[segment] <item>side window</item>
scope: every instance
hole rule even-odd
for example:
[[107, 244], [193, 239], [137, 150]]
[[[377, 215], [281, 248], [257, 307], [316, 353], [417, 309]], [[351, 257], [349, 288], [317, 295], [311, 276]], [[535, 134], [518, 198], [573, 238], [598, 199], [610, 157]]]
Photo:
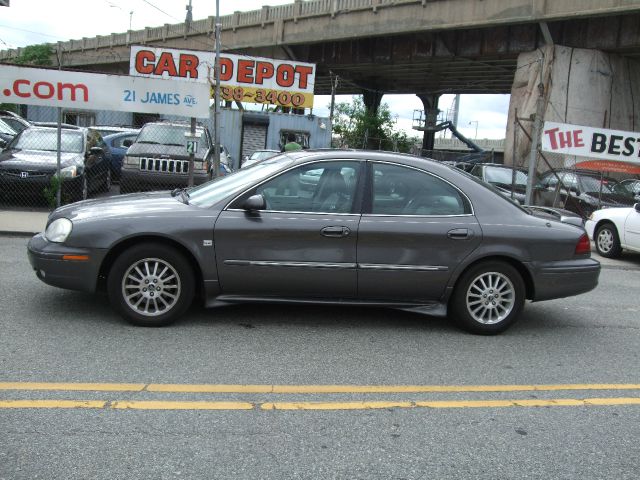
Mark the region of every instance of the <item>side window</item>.
[[[340, 213], [351, 213], [353, 206], [360, 163], [351, 161], [331, 161], [304, 165], [288, 171], [266, 182], [247, 194], [243, 195], [243, 199], [254, 194], [262, 194], [266, 200], [266, 210], [297, 212]], [[232, 206], [237, 208], [240, 202]]]
[[465, 197], [454, 187], [441, 179], [427, 173], [401, 166], [384, 164], [373, 164], [372, 214], [389, 215], [462, 215], [471, 213], [471, 208]]

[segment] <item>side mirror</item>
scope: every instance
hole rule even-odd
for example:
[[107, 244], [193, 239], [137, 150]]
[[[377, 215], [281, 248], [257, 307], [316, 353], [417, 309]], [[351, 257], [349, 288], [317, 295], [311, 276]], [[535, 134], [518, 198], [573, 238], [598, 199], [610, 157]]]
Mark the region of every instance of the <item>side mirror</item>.
[[92, 147], [90, 150], [90, 154], [97, 155], [99, 155], [103, 153], [104, 152], [103, 148], [99, 147]]
[[634, 206], [634, 208], [636, 212], [640, 213], [640, 203], [636, 203]]
[[243, 207], [245, 210], [250, 211], [264, 210], [266, 207], [266, 202], [262, 194], [258, 194], [250, 197], [244, 202]]

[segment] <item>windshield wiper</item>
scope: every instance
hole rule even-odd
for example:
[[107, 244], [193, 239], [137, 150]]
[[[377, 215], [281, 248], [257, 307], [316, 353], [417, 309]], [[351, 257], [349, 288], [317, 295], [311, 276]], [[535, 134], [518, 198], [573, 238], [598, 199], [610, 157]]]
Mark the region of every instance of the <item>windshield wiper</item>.
[[146, 140], [142, 140], [135, 143], [152, 144], [160, 144], [160, 142]]
[[161, 145], [172, 146], [180, 146], [178, 147], [184, 146], [183, 144], [179, 143], [164, 143]]

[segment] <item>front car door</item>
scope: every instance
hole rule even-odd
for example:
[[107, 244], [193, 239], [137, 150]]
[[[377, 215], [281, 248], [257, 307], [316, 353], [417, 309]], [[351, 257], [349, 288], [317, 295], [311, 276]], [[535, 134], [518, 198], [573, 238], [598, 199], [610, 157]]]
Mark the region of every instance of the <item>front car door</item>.
[[[214, 238], [220, 285], [223, 295], [271, 296], [293, 298], [354, 298], [356, 294], [356, 247], [360, 210], [359, 192], [361, 162], [346, 160], [328, 160], [315, 162], [294, 167], [246, 192], [231, 203], [220, 215], [215, 226]], [[256, 194], [264, 196], [266, 208], [259, 211], [246, 211], [242, 206], [246, 199]]]
[[416, 168], [381, 162], [370, 162], [370, 169], [368, 194], [365, 198], [363, 214], [358, 234], [358, 293], [361, 300], [376, 300], [435, 301], [441, 297], [455, 267], [481, 243], [482, 231], [472, 211], [472, 206], [465, 194], [443, 179]]

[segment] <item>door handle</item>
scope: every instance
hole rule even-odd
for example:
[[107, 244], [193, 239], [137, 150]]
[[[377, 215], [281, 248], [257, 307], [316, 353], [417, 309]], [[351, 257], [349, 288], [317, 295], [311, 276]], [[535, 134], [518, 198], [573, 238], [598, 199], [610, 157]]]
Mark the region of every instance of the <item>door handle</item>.
[[458, 228], [460, 229], [453, 229], [447, 232], [447, 234], [448, 238], [461, 240], [459, 239], [467, 239], [472, 237], [473, 236], [473, 232], [472, 232], [467, 229], [463, 228]]
[[321, 230], [321, 235], [327, 237], [335, 237], [339, 238], [348, 236], [350, 234], [350, 230], [348, 227], [340, 226], [329, 226], [331, 227], [326, 227]]

